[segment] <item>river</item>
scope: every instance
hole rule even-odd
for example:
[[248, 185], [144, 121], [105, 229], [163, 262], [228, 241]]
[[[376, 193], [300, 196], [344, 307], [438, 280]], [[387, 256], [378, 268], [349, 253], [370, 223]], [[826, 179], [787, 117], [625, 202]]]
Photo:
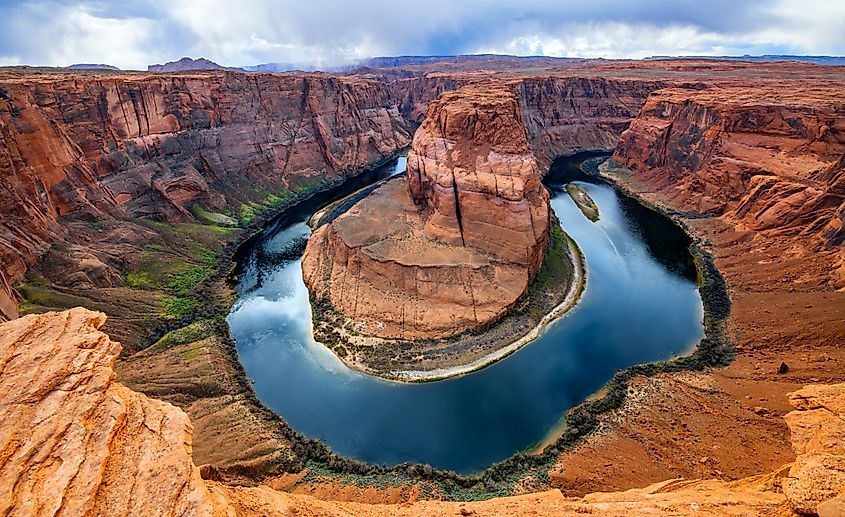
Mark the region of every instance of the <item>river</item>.
[[[392, 383], [350, 370], [327, 349], [314, 341], [311, 332], [311, 310], [301, 272], [302, 243], [311, 233], [306, 221], [319, 207], [366, 183], [404, 172], [402, 158], [371, 173], [369, 177], [288, 211], [240, 250], [238, 270], [238, 299], [227, 319], [242, 363], [261, 402], [285, 418], [294, 429], [325, 442], [336, 453], [371, 462], [390, 465], [408, 461], [464, 473], [475, 473], [515, 453], [543, 441], [567, 410], [599, 390], [619, 370], [635, 364], [663, 360], [691, 351], [703, 335], [703, 307], [696, 285], [686, 236], [667, 219], [618, 194], [612, 187], [571, 173], [587, 155], [557, 160], [546, 180], [552, 194], [551, 205], [565, 231], [576, 241], [586, 258], [587, 284], [579, 305], [549, 326], [538, 339], [497, 363], [469, 375], [425, 384]], [[560, 185], [573, 179], [599, 205], [600, 221], [589, 222]]]

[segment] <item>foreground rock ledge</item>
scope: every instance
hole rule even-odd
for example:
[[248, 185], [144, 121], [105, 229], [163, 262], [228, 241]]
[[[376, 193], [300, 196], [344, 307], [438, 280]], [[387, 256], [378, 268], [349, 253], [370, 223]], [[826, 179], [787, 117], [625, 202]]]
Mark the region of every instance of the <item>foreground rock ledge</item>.
[[468, 87], [446, 93], [433, 103], [423, 124], [416, 133], [408, 160], [407, 180], [392, 180], [333, 222], [316, 230], [303, 255], [303, 273], [306, 284], [318, 301], [328, 301], [335, 310], [354, 320], [359, 332], [384, 338], [421, 339], [440, 338], [483, 327], [501, 318], [525, 292], [542, 262], [549, 238], [550, 215], [548, 194], [541, 184], [541, 174], [528, 145], [528, 135], [517, 98], [508, 86]]
[[789, 397], [798, 410], [787, 415], [797, 455], [796, 462], [770, 474], [729, 482], [714, 480], [672, 480], [625, 492], [589, 494], [583, 498], [565, 498], [556, 490], [473, 503], [426, 501], [396, 505], [376, 505], [324, 501], [308, 496], [279, 492], [266, 486], [236, 487], [203, 480], [191, 459], [192, 425], [179, 408], [136, 393], [116, 382], [112, 367], [121, 347], [98, 329], [105, 323], [105, 315], [79, 308], [63, 312], [27, 316], [0, 326], [0, 494], [0, 514], [24, 516], [57, 515], [148, 516], [168, 515], [229, 516], [323, 515], [328, 516], [518, 515], [537, 514], [566, 516], [588, 514], [626, 516], [662, 513], [674, 515], [791, 515], [795, 509], [824, 516], [842, 515], [845, 486], [845, 455], [841, 438], [845, 432], [845, 384], [806, 387]]

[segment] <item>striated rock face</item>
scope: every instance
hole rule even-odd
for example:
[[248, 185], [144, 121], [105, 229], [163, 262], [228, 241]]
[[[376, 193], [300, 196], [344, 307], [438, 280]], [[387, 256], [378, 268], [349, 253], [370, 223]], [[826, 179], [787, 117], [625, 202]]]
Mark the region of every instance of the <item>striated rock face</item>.
[[383, 337], [434, 338], [458, 333], [496, 321], [517, 301], [542, 263], [549, 235], [549, 196], [540, 182], [540, 172], [530, 150], [519, 104], [510, 87], [465, 88], [455, 92], [447, 92], [430, 106], [427, 118], [415, 135], [412, 152], [408, 156], [407, 192], [403, 181], [391, 181], [332, 223], [314, 232], [303, 257], [303, 273], [307, 285], [318, 299], [327, 299], [335, 309], [365, 325], [365, 332]]
[[690, 211], [720, 214], [750, 230], [767, 231], [773, 235], [801, 235], [816, 237], [824, 247], [839, 246], [845, 239], [842, 220], [845, 209], [845, 103], [841, 98], [841, 89], [822, 85], [811, 88], [794, 85], [751, 88], [727, 86], [695, 90], [668, 88], [654, 93], [623, 136], [614, 156], [616, 161], [636, 171], [639, 178], [659, 189], [667, 202]]
[[591, 77], [549, 77], [531, 78], [520, 81], [516, 88], [526, 125], [532, 150], [542, 170], [546, 170], [555, 157], [587, 150], [613, 150], [623, 132], [637, 115], [651, 93], [665, 85], [663, 81], [610, 79]]
[[57, 218], [65, 216], [103, 218], [128, 216], [170, 221], [192, 220], [191, 207], [196, 203], [214, 211], [227, 207], [236, 210], [241, 203], [262, 202], [267, 196], [326, 181], [342, 179], [346, 174], [382, 160], [409, 144], [411, 135], [385, 84], [361, 79], [320, 76], [263, 75], [213, 72], [181, 75], [38, 76], [10, 74], [0, 78], [0, 175], [5, 179], [0, 198], [0, 315], [8, 319], [17, 315], [15, 295], [7, 286], [21, 280], [23, 273], [64, 231]]
[[4, 515], [225, 515], [226, 502], [207, 488], [191, 458], [191, 425], [184, 412], [169, 404], [150, 399], [115, 382], [112, 368], [121, 347], [98, 330], [105, 321], [105, 315], [78, 308], [69, 311], [22, 318], [0, 326], [0, 416], [4, 423], [0, 431], [0, 512]]
[[386, 80], [390, 80], [389, 85], [393, 98], [398, 101], [402, 114], [410, 120], [416, 123], [422, 123], [426, 115], [430, 104], [444, 92], [458, 89], [469, 81], [469, 77], [465, 77], [458, 75], [429, 74], [419, 77], [412, 77], [396, 79], [392, 77], [385, 77]]
[[509, 89], [486, 86], [482, 88], [467, 87], [455, 92], [447, 92], [431, 105], [425, 121], [418, 131], [408, 161], [407, 177], [410, 196], [426, 216], [425, 237], [451, 245], [459, 245], [478, 249], [505, 260], [527, 266], [532, 274], [541, 264], [549, 229], [548, 193], [540, 183], [541, 173], [530, 151], [525, 126], [518, 100]]
[[792, 432], [792, 441], [797, 457], [783, 483], [784, 493], [799, 513], [826, 515], [822, 504], [830, 511], [827, 515], [842, 515], [841, 511], [845, 506], [845, 384], [833, 385], [811, 385], [789, 395], [789, 400], [796, 410], [784, 416]]

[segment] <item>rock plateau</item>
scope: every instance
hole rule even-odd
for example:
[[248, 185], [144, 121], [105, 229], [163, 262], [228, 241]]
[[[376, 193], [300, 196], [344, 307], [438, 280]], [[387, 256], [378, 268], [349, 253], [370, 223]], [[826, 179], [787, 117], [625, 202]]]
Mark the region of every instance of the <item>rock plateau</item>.
[[333, 308], [356, 321], [365, 332], [382, 337], [411, 339], [444, 337], [490, 324], [500, 318], [524, 294], [542, 262], [549, 238], [549, 199], [530, 149], [518, 99], [509, 88], [466, 88], [443, 94], [430, 106], [427, 117], [415, 135], [408, 161], [407, 180], [391, 181], [335, 221], [318, 229], [310, 239], [303, 258], [303, 276], [317, 300], [328, 300]]

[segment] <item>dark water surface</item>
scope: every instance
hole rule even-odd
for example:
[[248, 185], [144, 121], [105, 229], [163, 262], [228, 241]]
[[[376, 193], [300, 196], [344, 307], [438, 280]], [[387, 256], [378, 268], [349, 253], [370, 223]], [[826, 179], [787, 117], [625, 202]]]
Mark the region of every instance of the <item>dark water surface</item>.
[[[261, 401], [286, 419], [295, 430], [322, 440], [336, 453], [376, 463], [418, 462], [463, 473], [475, 472], [541, 441], [567, 411], [601, 388], [617, 370], [690, 352], [703, 335], [703, 307], [694, 280], [686, 236], [667, 219], [616, 193], [610, 186], [582, 181], [587, 177], [572, 177], [570, 173], [587, 156], [581, 155], [557, 161], [548, 177], [552, 194], [551, 204], [565, 231], [577, 241], [587, 259], [587, 287], [578, 306], [548, 327], [541, 337], [493, 366], [462, 377], [426, 384], [395, 384], [351, 371], [311, 337], [311, 311], [301, 273], [301, 243], [311, 233], [305, 221], [327, 198], [283, 215], [241, 251], [239, 263], [239, 298], [228, 319], [244, 367]], [[561, 181], [575, 181], [592, 197], [600, 209], [600, 220], [595, 224], [587, 220], [559, 185]], [[382, 177], [402, 172], [405, 163], [391, 164], [374, 175]]]

